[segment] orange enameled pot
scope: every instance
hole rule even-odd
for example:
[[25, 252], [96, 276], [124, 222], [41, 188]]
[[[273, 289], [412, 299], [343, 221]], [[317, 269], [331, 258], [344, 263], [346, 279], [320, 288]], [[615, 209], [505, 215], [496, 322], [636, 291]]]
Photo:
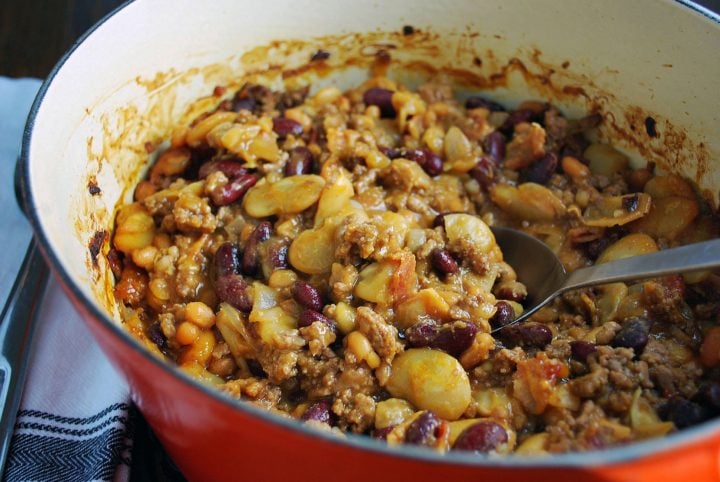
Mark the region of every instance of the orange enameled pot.
[[[599, 109], [607, 119], [597, 136], [623, 148], [637, 163], [649, 161], [693, 180], [715, 209], [720, 195], [719, 62], [712, 55], [720, 46], [720, 18], [690, 3], [670, 0], [605, 1], [581, 0], [436, 0], [432, 2], [380, 2], [289, 0], [259, 1], [138, 0], [130, 2], [99, 23], [61, 61], [41, 89], [29, 119], [23, 145], [26, 196], [41, 246], [55, 273], [106, 353], [128, 380], [135, 401], [174, 460], [190, 480], [312, 480], [322, 477], [337, 480], [525, 480], [529, 477], [552, 480], [715, 480], [719, 478], [720, 418], [663, 438], [598, 452], [531, 458], [487, 458], [465, 453], [440, 454], [412, 447], [391, 447], [370, 438], [322, 433], [232, 399], [199, 383], [145, 351], [119, 324], [119, 308], [112, 298], [112, 275], [104, 258], [96, 252], [98, 238], [107, 244], [117, 203], [132, 195], [132, 187], [144, 174], [146, 142], [160, 143], [181, 119], [191, 101], [211, 93], [216, 84], [235, 88], [246, 78], [272, 85], [353, 86], [375, 69], [410, 84], [439, 73], [451, 77], [462, 92], [489, 88], [489, 95], [510, 105], [519, 98], [548, 98], [572, 115]], [[308, 62], [319, 48], [331, 53], [325, 62]], [[391, 52], [390, 65], [375, 63], [378, 50]], [[101, 195], [88, 193], [88, 184], [100, 186]], [[650, 117], [654, 129], [645, 129]]]

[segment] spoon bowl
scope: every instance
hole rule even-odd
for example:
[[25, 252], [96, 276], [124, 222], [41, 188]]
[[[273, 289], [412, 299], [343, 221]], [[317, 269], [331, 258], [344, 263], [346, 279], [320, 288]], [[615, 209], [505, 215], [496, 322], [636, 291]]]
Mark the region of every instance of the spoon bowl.
[[524, 312], [512, 322], [491, 330], [495, 332], [513, 324], [521, 322], [531, 316], [558, 296], [565, 292], [585, 287], [615, 282], [652, 278], [672, 274], [711, 269], [720, 267], [720, 239], [712, 240], [594, 265], [567, 273], [562, 264], [553, 251], [542, 241], [519, 230], [503, 227], [491, 227], [506, 262], [517, 272], [518, 281], [526, 286], [528, 293]]

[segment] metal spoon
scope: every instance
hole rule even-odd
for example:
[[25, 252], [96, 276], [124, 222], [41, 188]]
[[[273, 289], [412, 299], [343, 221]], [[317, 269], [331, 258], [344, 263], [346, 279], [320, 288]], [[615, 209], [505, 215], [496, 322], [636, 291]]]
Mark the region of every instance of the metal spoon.
[[511, 228], [493, 227], [492, 230], [504, 256], [505, 261], [514, 268], [518, 276], [518, 280], [526, 286], [528, 291], [527, 308], [523, 314], [508, 324], [493, 330], [494, 332], [512, 324], [525, 320], [562, 293], [579, 288], [614, 282], [643, 279], [720, 267], [720, 239], [713, 240], [660, 251], [654, 253], [617, 260], [580, 269], [567, 273], [559, 260], [551, 249], [541, 241], [523, 232]]

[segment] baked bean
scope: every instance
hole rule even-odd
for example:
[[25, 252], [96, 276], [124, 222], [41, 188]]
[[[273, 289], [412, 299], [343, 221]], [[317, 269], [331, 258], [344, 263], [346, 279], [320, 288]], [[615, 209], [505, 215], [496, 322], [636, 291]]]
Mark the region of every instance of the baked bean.
[[311, 420], [331, 425], [332, 423], [331, 405], [329, 401], [324, 399], [313, 403], [307, 408], [301, 417], [301, 419], [307, 421]]
[[491, 326], [495, 329], [505, 326], [512, 322], [516, 317], [515, 312], [513, 308], [508, 302], [504, 301], [500, 301], [495, 304], [496, 311], [490, 320]]
[[432, 265], [440, 274], [444, 275], [455, 274], [460, 270], [457, 262], [447, 250], [441, 249], [436, 249], [431, 253]]
[[279, 139], [283, 139], [290, 135], [297, 136], [301, 135], [303, 132], [303, 128], [301, 124], [291, 119], [284, 117], [277, 117], [273, 119], [273, 131], [277, 134]]
[[457, 321], [439, 325], [434, 322], [425, 320], [427, 321], [421, 321], [405, 331], [405, 336], [410, 346], [418, 348], [423, 347], [429, 347], [442, 350], [454, 356], [458, 356], [472, 345], [475, 335], [477, 332], [477, 328], [472, 322]]
[[549, 344], [552, 340], [553, 336], [552, 332], [548, 326], [538, 323], [524, 322], [505, 327], [500, 333], [501, 337], [512, 345], [518, 345], [527, 348], [542, 348]]
[[217, 191], [211, 193], [211, 199], [216, 206], [225, 206], [233, 203], [241, 199], [245, 194], [258, 180], [257, 176], [250, 174], [243, 174], [232, 180]]
[[489, 421], [481, 421], [465, 429], [457, 438], [453, 446], [453, 450], [459, 450], [470, 451], [478, 453], [487, 453], [496, 449], [501, 445], [508, 442], [508, 436], [507, 432], [502, 426], [495, 422]]
[[252, 308], [252, 301], [247, 292], [249, 286], [247, 282], [243, 279], [241, 275], [235, 274], [231, 274], [218, 277], [215, 284], [215, 292], [220, 300], [228, 303], [239, 310], [245, 312], [250, 312]]
[[307, 327], [318, 321], [323, 323], [334, 330], [335, 326], [334, 322], [325, 316], [323, 314], [311, 309], [305, 309], [301, 314], [298, 320], [298, 327]]
[[242, 273], [248, 276], [254, 276], [258, 271], [260, 260], [258, 249], [258, 245], [270, 238], [272, 227], [271, 223], [267, 221], [263, 221], [256, 226], [253, 232], [248, 239], [245, 246], [241, 263]]
[[431, 411], [424, 411], [407, 427], [405, 434], [405, 442], [414, 445], [430, 445], [436, 437], [436, 432], [440, 426], [441, 420]]
[[314, 162], [312, 153], [307, 147], [301, 146], [297, 146], [292, 149], [289, 154], [289, 158], [284, 170], [285, 176], [290, 176], [307, 174], [311, 174], [313, 171], [313, 164]]
[[613, 347], [622, 347], [634, 349], [636, 355], [640, 355], [645, 347], [649, 339], [649, 333], [651, 322], [645, 318], [631, 318], [622, 323], [622, 327], [616, 335], [611, 343]]
[[417, 162], [424, 171], [429, 175], [433, 177], [443, 173], [443, 161], [439, 156], [428, 149], [412, 149], [404, 152], [404, 156], [408, 159]]
[[465, 105], [466, 109], [484, 108], [490, 111], [505, 111], [505, 107], [498, 103], [485, 98], [481, 96], [471, 96], [465, 101]]
[[596, 352], [597, 348], [594, 343], [580, 340], [575, 340], [570, 343], [572, 358], [578, 361], [586, 362], [588, 357], [592, 354]]
[[302, 280], [298, 280], [295, 284], [293, 292], [293, 295], [296, 301], [302, 306], [306, 308], [317, 312], [321, 312], [324, 305], [319, 291], [314, 287], [308, 283]]
[[215, 257], [215, 263], [216, 273], [218, 277], [233, 274], [240, 274], [240, 251], [237, 245], [231, 242], [226, 242], [221, 245], [216, 252]]
[[394, 118], [397, 114], [392, 102], [393, 91], [377, 87], [373, 87], [364, 92], [363, 96], [363, 100], [366, 105], [374, 105], [380, 108], [382, 118]]

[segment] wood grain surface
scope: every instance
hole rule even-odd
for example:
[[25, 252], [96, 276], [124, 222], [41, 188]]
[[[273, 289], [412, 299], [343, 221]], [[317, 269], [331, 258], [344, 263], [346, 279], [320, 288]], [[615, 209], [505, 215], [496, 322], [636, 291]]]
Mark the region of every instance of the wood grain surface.
[[[64, 52], [72, 46], [73, 42], [97, 21], [122, 4], [124, 0], [0, 0], [0, 75], [14, 77], [32, 77], [45, 78]], [[720, 11], [720, 0], [697, 0], [697, 3], [715, 11]]]

